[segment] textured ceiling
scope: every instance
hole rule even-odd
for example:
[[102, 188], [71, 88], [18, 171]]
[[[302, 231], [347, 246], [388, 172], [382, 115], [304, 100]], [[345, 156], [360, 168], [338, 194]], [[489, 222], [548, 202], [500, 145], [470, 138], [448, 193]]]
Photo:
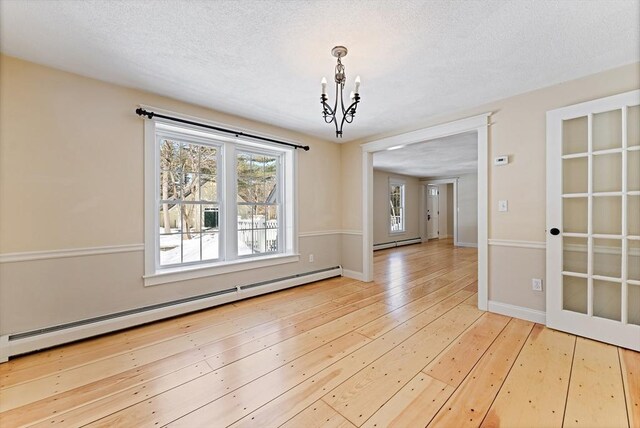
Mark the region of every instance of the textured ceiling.
[[6, 54], [95, 78], [145, 90], [335, 141], [331, 126], [321, 120], [319, 98], [321, 76], [331, 79], [335, 60], [330, 54], [331, 47], [341, 43], [350, 49], [344, 61], [349, 81], [348, 93], [357, 73], [362, 76], [361, 102], [355, 122], [344, 129], [345, 141], [412, 126], [431, 116], [461, 110], [512, 95], [640, 60], [640, 4], [638, 0], [548, 1], [501, 0], [463, 1], [434, 0], [306, 1], [245, 0], [231, 1], [194, 1], [94, 0], [80, 1], [2, 0], [0, 4], [0, 49]]
[[410, 145], [394, 150], [386, 150], [373, 153], [373, 164], [374, 168], [398, 174], [408, 175], [421, 178], [432, 177], [448, 177], [477, 172], [477, 132], [460, 134], [435, 140]]

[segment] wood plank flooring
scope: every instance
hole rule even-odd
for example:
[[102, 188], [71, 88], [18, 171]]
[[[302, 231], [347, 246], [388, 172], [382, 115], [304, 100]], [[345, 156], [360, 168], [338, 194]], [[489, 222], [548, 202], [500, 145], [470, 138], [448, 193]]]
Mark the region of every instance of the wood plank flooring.
[[541, 325], [477, 310], [477, 250], [454, 247], [449, 239], [382, 251], [374, 253], [375, 282], [364, 283], [346, 278], [331, 279], [20, 357], [0, 365], [0, 427], [34, 426], [157, 427], [372, 427], [640, 427], [640, 353], [550, 330]]

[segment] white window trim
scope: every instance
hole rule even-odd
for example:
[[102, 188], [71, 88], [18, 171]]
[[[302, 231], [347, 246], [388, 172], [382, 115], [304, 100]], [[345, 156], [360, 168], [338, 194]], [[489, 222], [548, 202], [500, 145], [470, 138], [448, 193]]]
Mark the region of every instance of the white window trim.
[[390, 177], [388, 185], [388, 198], [389, 202], [391, 198], [391, 186], [401, 186], [401, 219], [402, 229], [395, 231], [391, 229], [391, 213], [389, 212], [389, 236], [397, 235], [406, 234], [406, 194], [406, 181], [401, 179]]
[[[297, 211], [297, 150], [284, 150], [279, 146], [234, 138], [225, 134], [206, 131], [198, 127], [180, 124], [179, 126], [170, 121], [155, 118], [145, 120], [144, 131], [144, 155], [145, 199], [144, 206], [145, 254], [144, 285], [149, 286], [278, 265], [299, 262], [298, 246]], [[159, 269], [157, 259], [158, 233], [159, 227], [156, 213], [159, 161], [159, 154], [156, 148], [156, 123], [160, 123], [189, 130], [195, 134], [201, 133], [213, 135], [232, 153], [226, 153], [223, 157], [225, 164], [221, 166], [220, 182], [226, 187], [226, 194], [231, 194], [228, 187], [236, 186], [235, 173], [235, 148], [242, 148], [252, 151], [258, 151], [262, 148], [281, 152], [281, 175], [278, 179], [283, 189], [281, 206], [284, 224], [281, 230], [284, 252], [257, 257], [235, 258], [237, 243], [235, 239], [231, 239], [225, 234], [221, 234], [220, 245], [224, 247], [228, 260]], [[229, 203], [231, 209], [226, 209], [226, 201], [221, 193], [218, 200], [223, 222], [236, 222], [237, 208], [236, 203]], [[157, 112], [213, 126], [223, 127], [227, 125], [166, 111], [150, 106], [140, 106]], [[245, 130], [249, 133], [259, 135], [254, 130]], [[233, 177], [227, 176], [226, 171], [232, 171]]]

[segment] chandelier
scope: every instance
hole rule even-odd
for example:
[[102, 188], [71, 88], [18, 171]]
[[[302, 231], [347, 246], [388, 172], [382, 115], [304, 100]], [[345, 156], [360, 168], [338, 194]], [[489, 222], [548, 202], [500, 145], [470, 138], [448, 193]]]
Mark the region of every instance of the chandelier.
[[348, 54], [347, 48], [343, 46], [336, 46], [331, 50], [331, 54], [337, 58], [337, 64], [335, 68], [335, 79], [336, 88], [335, 101], [332, 108], [328, 103], [327, 90], [327, 80], [323, 77], [321, 83], [322, 88], [321, 103], [323, 107], [322, 115], [326, 123], [333, 123], [336, 131], [336, 138], [342, 138], [342, 130], [344, 123], [352, 123], [356, 112], [357, 106], [360, 100], [359, 92], [360, 80], [360, 76], [356, 77], [354, 91], [351, 91], [350, 98], [350, 104], [345, 109], [345, 104], [343, 98], [343, 91], [346, 80], [345, 68], [340, 59]]

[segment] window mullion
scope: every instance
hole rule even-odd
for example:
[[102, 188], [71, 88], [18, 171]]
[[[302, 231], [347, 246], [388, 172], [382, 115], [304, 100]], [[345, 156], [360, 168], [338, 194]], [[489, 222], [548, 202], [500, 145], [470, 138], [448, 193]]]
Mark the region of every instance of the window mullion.
[[238, 239], [237, 224], [237, 182], [236, 159], [236, 149], [234, 144], [230, 143], [225, 143], [223, 157], [224, 167], [223, 190], [221, 199], [222, 207], [221, 211], [224, 213], [224, 222], [221, 229], [223, 237], [225, 260], [233, 260], [237, 259], [238, 251], [237, 243]]

